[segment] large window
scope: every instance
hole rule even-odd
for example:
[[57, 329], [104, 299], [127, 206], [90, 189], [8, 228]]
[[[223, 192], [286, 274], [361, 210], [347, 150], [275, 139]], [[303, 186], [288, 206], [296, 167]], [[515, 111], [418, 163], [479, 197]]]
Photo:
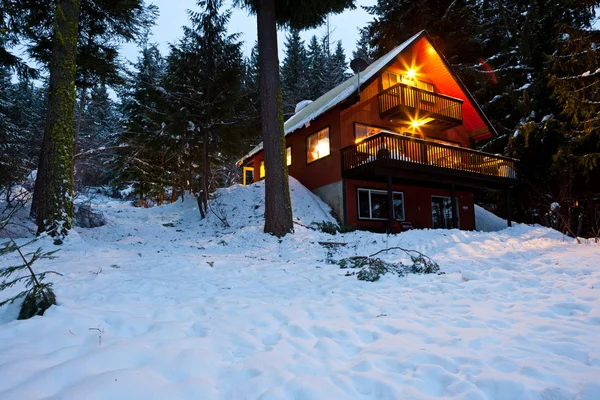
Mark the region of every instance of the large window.
[[382, 78], [382, 84], [383, 90], [387, 89], [395, 85], [399, 82], [399, 77], [397, 74], [387, 71], [383, 73]]
[[[388, 220], [388, 195], [386, 191], [380, 190], [364, 189], [360, 188], [358, 191], [358, 213], [359, 219], [384, 220]], [[393, 192], [393, 206], [395, 219], [402, 221], [405, 219], [404, 208], [404, 200], [402, 192]]]
[[[452, 218], [452, 205], [450, 197], [436, 196], [432, 196], [432, 227], [435, 229], [450, 229], [454, 228]], [[456, 199], [456, 209], [458, 212], [458, 199]]]
[[327, 156], [330, 154], [330, 149], [329, 128], [326, 128], [314, 134], [307, 137], [307, 163], [310, 163]]
[[265, 177], [265, 170], [264, 161], [261, 161], [259, 171], [259, 178], [261, 178], [261, 179]]
[[381, 132], [387, 132], [394, 133], [383, 129], [366, 125], [365, 124], [355, 123], [355, 138], [357, 143], [367, 137], [372, 136]]

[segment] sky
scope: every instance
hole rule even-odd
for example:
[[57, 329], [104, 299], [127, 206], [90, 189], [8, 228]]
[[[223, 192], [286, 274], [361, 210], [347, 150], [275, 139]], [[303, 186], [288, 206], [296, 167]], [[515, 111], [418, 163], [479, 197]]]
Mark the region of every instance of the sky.
[[[157, 23], [153, 30], [153, 35], [150, 40], [158, 44], [162, 54], [166, 55], [169, 50], [169, 43], [175, 43], [182, 35], [181, 27], [189, 23], [187, 14], [187, 10], [199, 10], [195, 0], [152, 0], [153, 3], [159, 7], [160, 13]], [[347, 56], [349, 59], [358, 39], [358, 29], [373, 19], [361, 6], [368, 6], [376, 4], [376, 0], [356, 0], [357, 8], [338, 15], [331, 15], [330, 20], [330, 25], [333, 31], [332, 36], [333, 41], [341, 40]], [[233, 8], [231, 0], [226, 0], [224, 9], [231, 8], [233, 12], [229, 27], [230, 33], [240, 33], [245, 55], [249, 55], [256, 39], [256, 18], [244, 10]], [[125, 44], [121, 51], [122, 58], [135, 62], [139, 52], [136, 44]], [[322, 36], [324, 28], [304, 31], [301, 35], [306, 42], [313, 35]], [[285, 32], [279, 32], [278, 36], [280, 61], [282, 60], [285, 40]]]

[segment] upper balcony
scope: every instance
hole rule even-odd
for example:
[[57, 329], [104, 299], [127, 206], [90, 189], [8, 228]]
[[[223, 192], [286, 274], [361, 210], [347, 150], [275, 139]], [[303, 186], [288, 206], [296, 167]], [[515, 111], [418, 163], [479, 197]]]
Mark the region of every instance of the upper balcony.
[[419, 120], [427, 123], [427, 126], [440, 130], [449, 128], [462, 124], [462, 106], [463, 100], [430, 91], [402, 83], [398, 83], [378, 94], [379, 112], [381, 119], [397, 120], [404, 121], [412, 121]]
[[387, 175], [421, 182], [448, 183], [473, 187], [494, 188], [514, 185], [517, 181], [516, 164], [517, 160], [510, 158], [461, 147], [437, 143], [421, 139], [385, 132], [381, 132], [341, 150], [342, 166], [342, 174], [344, 178], [370, 180]]

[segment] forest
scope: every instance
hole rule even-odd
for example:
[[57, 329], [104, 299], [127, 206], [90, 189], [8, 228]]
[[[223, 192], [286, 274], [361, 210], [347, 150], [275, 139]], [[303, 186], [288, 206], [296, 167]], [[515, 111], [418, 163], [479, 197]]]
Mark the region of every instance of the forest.
[[[32, 215], [40, 230], [65, 235], [73, 224], [73, 198], [79, 193], [99, 190], [146, 207], [175, 201], [188, 192], [197, 196], [202, 215], [208, 212], [208, 198], [216, 189], [241, 182], [241, 172], [235, 162], [264, 136], [261, 114], [258, 44], [248, 58], [244, 55], [239, 34], [231, 33], [231, 11], [219, 0], [200, 0], [190, 14], [181, 39], [171, 44], [168, 53], [163, 55], [149, 34], [159, 12], [156, 7], [142, 0], [40, 0], [0, 0], [0, 194], [10, 204], [16, 185], [28, 185], [33, 194]], [[426, 29], [501, 134], [481, 145], [481, 149], [519, 159], [520, 185], [513, 190], [512, 205], [516, 221], [549, 225], [558, 229], [577, 230], [575, 214], [582, 217], [586, 235], [597, 235], [600, 224], [600, 176], [598, 165], [600, 150], [600, 38], [596, 0], [537, 1], [425, 0], [379, 0], [376, 5], [364, 8], [374, 19], [361, 28], [356, 48], [348, 52], [334, 39], [324, 11], [315, 20], [281, 17], [279, 27], [286, 30], [285, 55], [279, 65], [283, 119], [290, 118], [298, 101], [315, 99], [351, 76], [349, 60], [361, 57], [370, 63], [421, 30]], [[119, 54], [120, 46], [126, 42], [136, 42], [140, 49], [136, 63], [128, 63]], [[322, 34], [303, 42], [299, 30], [322, 23]], [[352, 1], [331, 1], [326, 11], [335, 12], [357, 5]], [[478, 199], [480, 203], [503, 204], [492, 192]], [[255, 3], [239, 1], [234, 6], [253, 8]]]

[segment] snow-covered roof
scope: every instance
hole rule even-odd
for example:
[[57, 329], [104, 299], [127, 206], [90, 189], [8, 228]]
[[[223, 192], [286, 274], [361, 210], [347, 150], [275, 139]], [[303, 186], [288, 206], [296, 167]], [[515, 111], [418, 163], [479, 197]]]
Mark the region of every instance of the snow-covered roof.
[[[284, 133], [286, 136], [299, 129], [305, 126], [309, 126], [310, 122], [348, 98], [357, 91], [358, 85], [358, 80], [356, 74], [339, 85], [327, 92], [305, 107], [299, 112], [287, 120], [284, 124]], [[425, 31], [421, 31], [385, 55], [368, 66], [360, 75], [360, 83], [361, 85], [367, 82], [382, 69], [391, 62], [404, 50], [414, 43], [421, 35]], [[251, 157], [263, 149], [263, 144], [262, 142], [238, 161], [238, 164], [243, 163], [247, 158]]]

